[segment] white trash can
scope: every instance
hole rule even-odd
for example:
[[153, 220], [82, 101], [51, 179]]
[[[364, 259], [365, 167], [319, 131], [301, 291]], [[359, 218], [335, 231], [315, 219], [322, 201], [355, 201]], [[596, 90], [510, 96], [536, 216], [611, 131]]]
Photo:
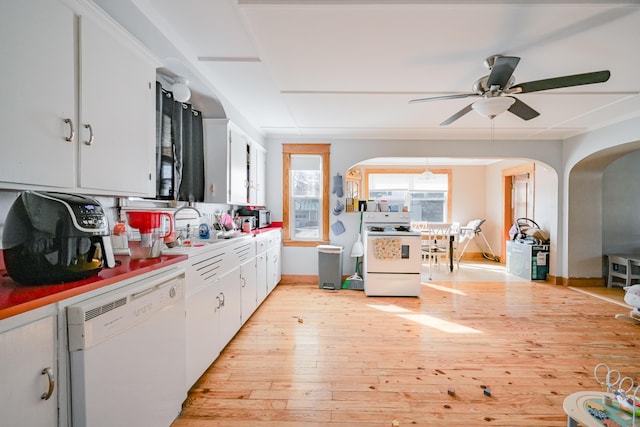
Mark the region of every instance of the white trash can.
[[318, 245], [318, 266], [319, 288], [323, 289], [338, 290], [342, 288], [342, 261], [343, 247], [331, 245]]

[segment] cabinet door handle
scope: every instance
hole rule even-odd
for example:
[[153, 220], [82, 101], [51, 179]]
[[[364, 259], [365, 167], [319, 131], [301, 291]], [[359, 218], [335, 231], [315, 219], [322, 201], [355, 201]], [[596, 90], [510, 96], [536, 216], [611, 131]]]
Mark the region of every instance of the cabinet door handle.
[[89, 124], [85, 124], [84, 127], [89, 130], [89, 139], [86, 141], [85, 142], [86, 145], [92, 145], [94, 140], [94, 137], [91, 125]]
[[70, 129], [70, 131], [69, 136], [65, 137], [65, 141], [70, 142], [72, 142], [74, 139], [75, 135], [75, 131], [73, 123], [71, 119], [67, 118], [65, 120], [64, 118], [64, 123], [68, 124]]
[[48, 368], [44, 368], [41, 372], [42, 375], [47, 375], [48, 377], [49, 384], [48, 389], [49, 390], [41, 395], [41, 399], [46, 400], [48, 400], [53, 394], [53, 393], [55, 386], [55, 378], [53, 370], [51, 367], [46, 367]]
[[220, 293], [220, 296], [221, 306], [224, 306], [225, 304], [225, 297], [223, 293]]

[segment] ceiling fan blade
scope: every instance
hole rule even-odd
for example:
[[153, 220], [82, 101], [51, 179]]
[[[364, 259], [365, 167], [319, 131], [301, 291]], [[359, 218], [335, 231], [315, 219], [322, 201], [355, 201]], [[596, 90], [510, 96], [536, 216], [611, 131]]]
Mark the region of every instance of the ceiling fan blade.
[[413, 99], [409, 101], [409, 104], [419, 103], [424, 102], [428, 102], [441, 100], [456, 99], [466, 98], [472, 96], [480, 96], [476, 93], [468, 93], [464, 94], [457, 94], [441, 96], [427, 98]]
[[472, 111], [472, 104], [469, 104], [464, 108], [453, 115], [441, 123], [440, 122], [440, 126], [445, 126], [450, 124], [469, 112]]
[[608, 70], [579, 74], [565, 76], [528, 82], [518, 84], [505, 91], [507, 93], [527, 93], [552, 89], [575, 86], [606, 82], [610, 77], [610, 71]]
[[535, 110], [525, 103], [514, 97], [509, 97], [515, 100], [515, 101], [508, 110], [510, 112], [524, 120], [529, 120], [539, 116], [540, 113]]
[[496, 85], [501, 88], [505, 88], [509, 81], [514, 71], [520, 60], [520, 57], [497, 56], [493, 64], [487, 80], [487, 86], [490, 87]]

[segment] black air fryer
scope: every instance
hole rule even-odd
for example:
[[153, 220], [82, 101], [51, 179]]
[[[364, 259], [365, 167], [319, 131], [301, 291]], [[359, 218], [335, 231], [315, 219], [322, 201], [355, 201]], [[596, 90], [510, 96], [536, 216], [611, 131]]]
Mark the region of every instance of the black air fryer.
[[21, 284], [50, 284], [68, 282], [84, 279], [95, 275], [104, 267], [113, 267], [115, 263], [110, 238], [108, 222], [103, 209], [99, 202], [89, 197], [61, 193], [25, 191], [15, 200], [9, 211], [5, 222], [2, 242], [5, 266], [12, 279]]

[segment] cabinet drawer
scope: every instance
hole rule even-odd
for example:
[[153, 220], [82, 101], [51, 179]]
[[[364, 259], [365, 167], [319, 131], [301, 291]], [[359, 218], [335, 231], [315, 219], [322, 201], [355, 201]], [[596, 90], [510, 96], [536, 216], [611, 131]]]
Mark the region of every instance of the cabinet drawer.
[[278, 231], [273, 231], [268, 234], [268, 245], [267, 249], [270, 250], [270, 249], [279, 248], [281, 245], [281, 233], [278, 229]]

